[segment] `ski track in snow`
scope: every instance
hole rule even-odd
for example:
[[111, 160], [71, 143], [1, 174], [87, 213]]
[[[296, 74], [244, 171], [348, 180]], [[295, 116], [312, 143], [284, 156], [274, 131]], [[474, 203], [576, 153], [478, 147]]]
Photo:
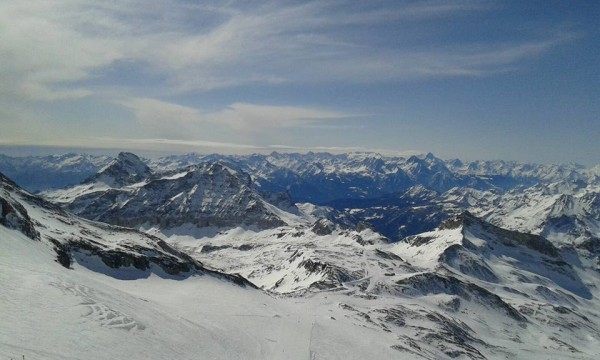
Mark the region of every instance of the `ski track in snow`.
[[95, 295], [96, 291], [86, 286], [65, 282], [54, 282], [49, 284], [55, 287], [62, 291], [65, 295], [69, 295], [74, 296], [80, 300], [79, 306], [85, 307], [86, 312], [83, 318], [96, 321], [101, 325], [109, 328], [120, 329], [130, 331], [135, 329], [140, 330], [144, 330], [145, 326], [139, 323], [133, 318], [98, 301]]

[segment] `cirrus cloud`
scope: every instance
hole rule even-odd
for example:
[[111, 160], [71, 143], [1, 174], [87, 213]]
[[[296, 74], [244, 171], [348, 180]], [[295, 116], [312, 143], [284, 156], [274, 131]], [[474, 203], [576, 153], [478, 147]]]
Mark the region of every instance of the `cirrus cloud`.
[[[490, 2], [469, 0], [457, 1], [393, 2], [365, 4], [334, 1], [317, 1], [302, 3], [265, 1], [251, 5], [241, 2], [203, 2], [199, 4], [179, 1], [156, 0], [152, 1], [131, 0], [103, 3], [84, 0], [30, 1], [8, 1], [0, 3], [0, 51], [3, 55], [3, 65], [0, 74], [3, 80], [3, 94], [17, 97], [51, 101], [92, 95], [95, 82], [107, 74], [120, 62], [128, 62], [162, 80], [158, 85], [171, 92], [204, 91], [247, 84], [276, 84], [331, 81], [350, 82], [394, 81], [406, 79], [489, 74], [513, 65], [523, 59], [537, 56], [571, 37], [562, 33], [500, 44], [492, 43], [475, 45], [463, 42], [443, 49], [432, 47], [425, 49], [403, 44], [403, 38], [381, 40], [370, 28], [384, 25], [398, 27], [433, 18], [443, 18], [491, 11]], [[131, 88], [126, 75], [117, 71], [109, 80], [121, 88]], [[359, 35], [347, 36], [349, 26]]]
[[233, 103], [219, 110], [209, 112], [190, 107], [150, 98], [133, 98], [117, 102], [132, 111], [136, 119], [142, 126], [157, 129], [159, 133], [171, 132], [175, 135], [188, 137], [200, 135], [208, 129], [216, 127], [225, 128], [234, 131], [257, 132], [263, 132], [278, 128], [304, 127], [326, 122], [343, 120], [359, 116], [340, 112], [308, 107], [268, 105], [263, 105], [244, 103]]

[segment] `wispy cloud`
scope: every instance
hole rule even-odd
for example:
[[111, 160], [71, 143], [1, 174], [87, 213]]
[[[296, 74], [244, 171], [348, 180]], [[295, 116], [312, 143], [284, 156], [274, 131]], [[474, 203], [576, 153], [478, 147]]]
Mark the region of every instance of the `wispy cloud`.
[[28, 3], [8, 1], [0, 4], [0, 25], [3, 29], [0, 33], [0, 51], [3, 57], [0, 75], [3, 81], [2, 91], [5, 96], [30, 99], [52, 100], [85, 96], [90, 93], [87, 89], [61, 89], [60, 85], [85, 79], [90, 76], [90, 72], [97, 68], [107, 66], [124, 55], [119, 50], [109, 39], [102, 36], [90, 36], [76, 29], [67, 12], [62, 17], [61, 13], [68, 4], [32, 0]]
[[316, 126], [326, 122], [351, 118], [357, 116], [340, 112], [307, 107], [262, 105], [245, 103], [234, 103], [220, 110], [209, 112], [190, 107], [150, 98], [134, 98], [126, 100], [120, 100], [119, 103], [132, 111], [136, 119], [141, 125], [155, 129], [160, 133], [171, 133], [177, 136], [193, 137], [203, 133], [208, 129], [216, 126], [234, 131], [253, 132], [263, 133], [270, 130], [281, 128]]
[[190, 152], [210, 153], [235, 154], [270, 153], [274, 151], [290, 153], [325, 152], [336, 154], [355, 152], [361, 152], [378, 153], [384, 155], [406, 157], [425, 154], [422, 150], [406, 150], [402, 151], [354, 146], [293, 146], [278, 144], [256, 145], [204, 140], [186, 140], [162, 138], [138, 138], [116, 137], [75, 137], [66, 142], [62, 141], [50, 140], [39, 142], [17, 143], [0, 139], [0, 146], [33, 145], [37, 146], [58, 147], [62, 148], [67, 147], [83, 149], [112, 149], [157, 152], [161, 154], [181, 153]]
[[97, 146], [103, 143], [105, 147], [123, 147], [125, 143], [134, 148], [160, 149], [164, 149], [165, 145], [183, 149], [188, 148], [202, 148], [219, 149], [223, 149], [229, 152], [238, 152], [257, 151], [265, 148], [263, 147], [252, 145], [227, 142], [223, 142], [204, 140], [184, 140], [176, 139], [154, 138], [123, 138], [101, 137], [87, 139], [92, 141], [96, 147]]
[[353, 117], [352, 115], [334, 111], [323, 110], [305, 107], [289, 106], [269, 106], [244, 103], [234, 103], [223, 110], [206, 116], [213, 121], [225, 123], [235, 129], [247, 131], [264, 131], [265, 128], [278, 127], [299, 127], [316, 124], [327, 121], [346, 119]]
[[[22, 98], [49, 100], [84, 97], [92, 94], [91, 85], [108, 68], [122, 60], [143, 67], [165, 81], [162, 85], [168, 91], [207, 90], [255, 83], [274, 84], [297, 82], [349, 81], [354, 82], [392, 81], [418, 77], [466, 76], [490, 73], [525, 58], [539, 55], [558, 43], [555, 38], [524, 40], [503, 45], [500, 52], [496, 44], [472, 47], [468, 44], [460, 44], [442, 51], [434, 48], [417, 50], [391, 41], [371, 44], [374, 35], [369, 33], [370, 26], [398, 26], [427, 19], [461, 15], [491, 10], [488, 2], [477, 1], [373, 2], [316, 1], [303, 3], [263, 2], [251, 6], [242, 2], [204, 2], [199, 4], [161, 0], [151, 1], [129, 0], [109, 3], [80, 0], [60, 0], [51, 2], [33, 0], [29, 1], [6, 1], [0, 4], [0, 51], [3, 55], [3, 65], [0, 72], [3, 82], [3, 93]], [[121, 79], [120, 86], [128, 87], [127, 79]], [[347, 34], [349, 25], [353, 28], [354, 37]]]
[[168, 137], [180, 137], [187, 138], [196, 134], [200, 131], [207, 121], [206, 117], [197, 109], [150, 98], [129, 98], [131, 99], [119, 100], [116, 102], [130, 110], [133, 114], [136, 122], [143, 128], [150, 129], [157, 134]]

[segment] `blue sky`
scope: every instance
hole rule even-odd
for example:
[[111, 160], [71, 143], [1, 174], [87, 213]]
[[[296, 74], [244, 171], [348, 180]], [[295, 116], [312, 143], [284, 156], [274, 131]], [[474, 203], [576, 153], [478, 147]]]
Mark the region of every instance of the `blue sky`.
[[371, 150], [387, 152], [430, 151], [443, 158], [518, 160], [540, 162], [577, 162], [589, 165], [599, 163], [600, 115], [600, 3], [596, 1], [285, 1], [132, 1], [104, 2], [77, 0], [0, 2], [0, 124], [0, 144], [146, 150], [242, 153], [281, 150], [297, 151], [318, 150], [342, 151]]

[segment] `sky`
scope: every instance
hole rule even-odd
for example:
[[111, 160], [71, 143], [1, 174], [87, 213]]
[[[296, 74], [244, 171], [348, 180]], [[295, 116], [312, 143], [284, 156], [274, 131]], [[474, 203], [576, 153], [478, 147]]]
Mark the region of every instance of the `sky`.
[[125, 149], [144, 151], [244, 153], [279, 151], [376, 151], [384, 153], [431, 152], [442, 158], [518, 160], [545, 163], [577, 162], [586, 165], [600, 164], [600, 2], [594, 0], [494, 1], [457, 0], [453, 1], [221, 1], [135, 0], [105, 1], [69, 0], [3, 0], [0, 5], [0, 146]]

